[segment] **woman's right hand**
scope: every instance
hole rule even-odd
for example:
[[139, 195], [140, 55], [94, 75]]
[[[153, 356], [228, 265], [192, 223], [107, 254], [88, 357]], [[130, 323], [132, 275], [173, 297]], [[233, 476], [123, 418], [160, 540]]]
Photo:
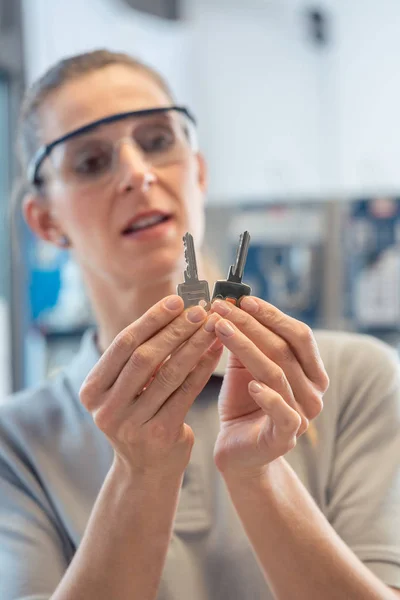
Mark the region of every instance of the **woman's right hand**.
[[187, 466], [194, 441], [193, 430], [183, 421], [192, 404], [205, 385], [219, 361], [223, 346], [216, 338], [214, 331], [215, 322], [220, 318], [217, 314], [209, 315], [199, 306], [184, 310], [182, 299], [178, 296], [169, 296], [152, 307], [140, 318], [121, 332], [102, 356], [85, 380], [80, 391], [81, 402], [92, 414], [95, 424], [108, 437], [115, 451], [115, 461], [133, 473], [182, 473]]

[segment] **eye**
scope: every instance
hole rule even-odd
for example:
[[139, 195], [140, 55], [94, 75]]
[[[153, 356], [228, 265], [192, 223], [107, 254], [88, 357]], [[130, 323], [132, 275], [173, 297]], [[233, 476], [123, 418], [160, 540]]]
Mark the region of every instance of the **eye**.
[[166, 152], [175, 145], [175, 134], [173, 130], [165, 126], [153, 126], [151, 127], [144, 127], [139, 131], [135, 131], [135, 138], [137, 143], [144, 152], [149, 154], [154, 153]]
[[78, 174], [88, 176], [96, 176], [102, 174], [109, 169], [112, 161], [112, 151], [109, 147], [96, 146], [98, 147], [93, 147], [82, 149], [75, 154], [73, 170]]

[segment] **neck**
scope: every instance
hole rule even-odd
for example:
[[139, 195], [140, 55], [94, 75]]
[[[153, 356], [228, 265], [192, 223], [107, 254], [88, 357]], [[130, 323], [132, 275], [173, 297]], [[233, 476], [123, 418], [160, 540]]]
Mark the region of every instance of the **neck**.
[[90, 278], [90, 284], [85, 276], [89, 296], [96, 321], [98, 334], [97, 339], [99, 351], [104, 352], [114, 339], [122, 330], [142, 316], [149, 308], [168, 295], [176, 293], [176, 285], [181, 277], [177, 274], [176, 278], [172, 277], [152, 285], [119, 289], [97, 278]]

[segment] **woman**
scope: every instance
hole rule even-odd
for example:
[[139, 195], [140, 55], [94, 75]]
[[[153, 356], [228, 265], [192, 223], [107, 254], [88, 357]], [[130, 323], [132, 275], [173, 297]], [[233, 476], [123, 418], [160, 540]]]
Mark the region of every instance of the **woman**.
[[[24, 168], [31, 185], [22, 205], [27, 223], [40, 238], [70, 249], [81, 267], [97, 323], [96, 334], [89, 332], [72, 364], [57, 378], [11, 399], [1, 407], [0, 452], [0, 596], [2, 600], [29, 599], [223, 599], [388, 599], [400, 596], [400, 544], [398, 535], [400, 487], [398, 456], [400, 450], [398, 361], [387, 346], [368, 337], [316, 332], [257, 298], [245, 298], [239, 308], [218, 301], [208, 314], [199, 306], [186, 311], [174, 291], [182, 276], [182, 235], [189, 229], [199, 245], [203, 235], [203, 199], [206, 188], [206, 166], [195, 145], [192, 117], [188, 111], [175, 107], [170, 91], [156, 72], [124, 55], [100, 51], [74, 57], [55, 66], [29, 91], [22, 111], [20, 136]], [[223, 380], [217, 371], [223, 346], [231, 351]], [[315, 448], [306, 432], [312, 419], [319, 439]]]

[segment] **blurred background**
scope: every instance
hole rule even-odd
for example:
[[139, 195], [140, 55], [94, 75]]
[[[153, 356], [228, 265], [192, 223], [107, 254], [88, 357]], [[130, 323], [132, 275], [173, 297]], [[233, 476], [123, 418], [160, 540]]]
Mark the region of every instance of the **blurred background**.
[[391, 0], [143, 0], [0, 0], [0, 398], [11, 392], [37, 383], [70, 360], [91, 317], [78, 271], [69, 254], [33, 239], [18, 214], [14, 220], [14, 234], [10, 225], [12, 185], [18, 171], [15, 158], [14, 137], [18, 108], [24, 88], [61, 57], [100, 47], [130, 52], [157, 68], [169, 80], [180, 103], [189, 105], [198, 119], [200, 143], [210, 168], [206, 241], [211, 257], [219, 262], [226, 276], [241, 232], [248, 228], [252, 237], [244, 280], [252, 285], [253, 292], [314, 327], [344, 329], [370, 333], [400, 348], [400, 2]]

